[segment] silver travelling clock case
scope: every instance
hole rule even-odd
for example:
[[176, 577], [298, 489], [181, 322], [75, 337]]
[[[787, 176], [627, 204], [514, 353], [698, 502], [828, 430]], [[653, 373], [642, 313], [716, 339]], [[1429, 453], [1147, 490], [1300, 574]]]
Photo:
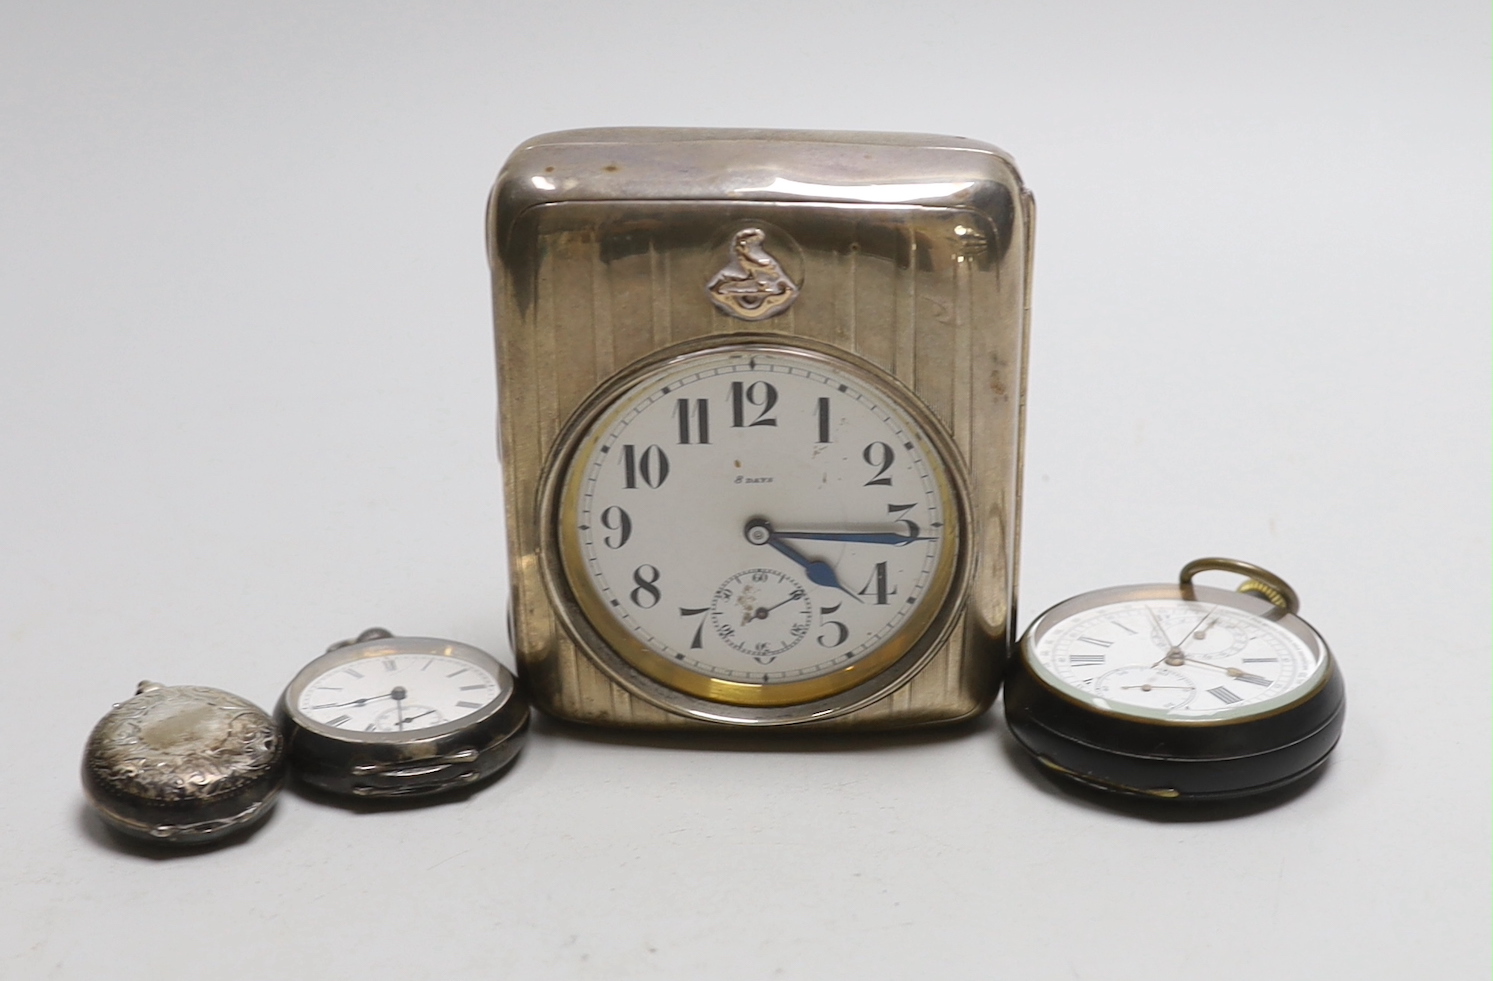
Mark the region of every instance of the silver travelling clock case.
[[[656, 730], [735, 726], [865, 730], [952, 723], [981, 714], [994, 701], [1013, 636], [1034, 205], [1009, 156], [987, 143], [935, 135], [800, 131], [624, 128], [565, 131], [533, 138], [513, 151], [489, 199], [488, 244], [493, 277], [501, 443], [511, 581], [510, 631], [531, 699], [546, 713], [580, 723]], [[793, 483], [822, 459], [836, 461], [795, 499]], [[785, 516], [809, 499], [843, 504], [794, 521]], [[740, 553], [739, 573], [723, 577], [709, 565], [727, 552]], [[778, 480], [760, 508], [740, 483]], [[731, 506], [717, 534], [683, 533]], [[779, 461], [799, 477], [759, 477]]]

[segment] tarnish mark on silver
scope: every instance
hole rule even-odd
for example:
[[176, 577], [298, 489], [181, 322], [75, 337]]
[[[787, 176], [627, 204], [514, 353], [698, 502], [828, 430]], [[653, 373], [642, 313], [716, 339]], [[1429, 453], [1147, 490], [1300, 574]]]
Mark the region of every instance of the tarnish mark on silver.
[[793, 303], [800, 289], [787, 275], [778, 260], [763, 248], [764, 232], [758, 228], [745, 228], [735, 233], [731, 241], [731, 260], [708, 281], [706, 288], [714, 304], [732, 316], [749, 321], [761, 321], [781, 313]]

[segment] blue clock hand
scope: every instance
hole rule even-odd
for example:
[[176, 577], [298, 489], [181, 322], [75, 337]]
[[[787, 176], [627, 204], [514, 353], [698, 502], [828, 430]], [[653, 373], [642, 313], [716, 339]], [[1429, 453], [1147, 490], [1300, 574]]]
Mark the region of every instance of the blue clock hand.
[[772, 537], [779, 539], [832, 541], [903, 546], [911, 542], [918, 541], [934, 540], [932, 536], [903, 535], [894, 533], [824, 532], [788, 532], [772, 531]]
[[786, 543], [780, 540], [773, 532], [769, 523], [761, 519], [755, 519], [746, 525], [745, 534], [748, 541], [755, 545], [768, 545], [803, 568], [810, 581], [815, 584], [840, 590], [859, 602], [863, 602], [860, 598], [840, 583], [834, 570], [828, 563], [817, 559], [811, 560]]

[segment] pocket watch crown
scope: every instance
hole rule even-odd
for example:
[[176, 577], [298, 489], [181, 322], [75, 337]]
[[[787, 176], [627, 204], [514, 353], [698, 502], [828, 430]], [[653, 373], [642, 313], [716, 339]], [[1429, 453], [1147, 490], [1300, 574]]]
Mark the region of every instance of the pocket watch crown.
[[1282, 592], [1266, 583], [1253, 579], [1248, 579], [1239, 586], [1236, 591], [1240, 593], [1260, 596], [1281, 609], [1289, 611], [1290, 605]]

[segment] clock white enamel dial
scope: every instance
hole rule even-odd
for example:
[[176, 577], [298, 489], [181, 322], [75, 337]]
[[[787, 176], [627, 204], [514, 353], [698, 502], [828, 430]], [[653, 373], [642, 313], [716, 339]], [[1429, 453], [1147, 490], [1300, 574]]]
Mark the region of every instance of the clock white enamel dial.
[[1176, 721], [1226, 720], [1263, 713], [1296, 700], [1320, 680], [1328, 661], [1295, 634], [1271, 620], [1220, 604], [1172, 598], [1115, 601], [1049, 624], [1033, 647], [1032, 663], [1039, 676], [1059, 689], [1115, 713]]
[[501, 687], [493, 674], [480, 664], [436, 654], [388, 653], [333, 667], [310, 681], [300, 693], [297, 706], [307, 718], [334, 728], [364, 732], [401, 733], [427, 729], [457, 721], [482, 709], [498, 696]]
[[557, 480], [558, 500], [553, 516], [565, 581], [590, 628], [633, 668], [675, 690], [717, 702], [761, 706], [795, 705], [847, 691], [914, 651], [950, 604], [961, 554], [960, 501], [949, 449], [926, 414], [898, 384], [865, 366], [813, 351], [774, 343], [740, 343], [674, 357], [626, 378], [592, 414]]

